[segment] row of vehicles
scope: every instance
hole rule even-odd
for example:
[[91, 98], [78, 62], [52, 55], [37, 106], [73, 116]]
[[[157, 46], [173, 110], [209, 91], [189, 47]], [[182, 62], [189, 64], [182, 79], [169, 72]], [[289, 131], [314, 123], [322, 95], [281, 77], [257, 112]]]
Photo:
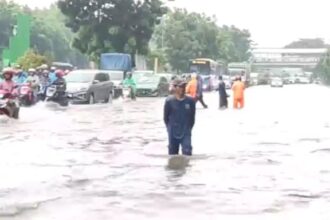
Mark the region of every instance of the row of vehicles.
[[[97, 70], [75, 70], [65, 77], [67, 84], [67, 92], [69, 99], [71, 99], [73, 103], [87, 103], [92, 104], [100, 102], [109, 102], [114, 99], [121, 97], [123, 94], [124, 87], [123, 83], [125, 75], [125, 72], [121, 71]], [[137, 71], [133, 73], [133, 77], [136, 83], [136, 97], [148, 97], [167, 96], [169, 93], [169, 87], [172, 74], [154, 74], [153, 72], [145, 71]]]
[[[127, 88], [123, 83], [125, 75], [125, 71], [93, 70], [74, 70], [64, 78], [66, 83], [60, 84], [55, 84], [48, 86], [44, 91], [41, 87], [38, 96], [38, 100], [49, 102], [55, 102], [62, 106], [68, 106], [69, 102], [76, 104], [83, 104], [106, 103], [110, 102], [114, 99], [121, 97], [127, 97], [131, 95], [131, 88]], [[136, 89], [134, 97], [161, 97], [169, 95], [170, 80], [174, 75], [165, 73], [155, 74], [150, 71], [137, 71], [133, 74], [136, 85]], [[8, 94], [4, 91], [0, 91], [0, 115], [4, 114], [12, 118], [18, 119], [20, 106], [30, 106], [35, 103], [33, 91], [29, 84], [21, 84], [10, 94]]]
[[312, 83], [316, 80], [312, 78], [314, 77], [312, 72], [305, 72], [303, 69], [299, 68], [275, 68], [277, 69], [265, 70], [261, 71], [258, 73], [255, 72], [251, 73], [251, 81], [253, 85], [270, 85], [274, 87], [282, 87], [279, 85], [300, 84], [307, 84]]

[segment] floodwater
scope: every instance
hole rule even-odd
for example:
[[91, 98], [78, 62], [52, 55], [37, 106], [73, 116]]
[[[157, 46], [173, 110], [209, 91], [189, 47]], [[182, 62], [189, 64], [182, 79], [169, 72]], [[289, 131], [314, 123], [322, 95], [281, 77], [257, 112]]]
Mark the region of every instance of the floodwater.
[[217, 106], [218, 98], [216, 93], [205, 95], [210, 108], [206, 110], [198, 108], [193, 140], [195, 156], [191, 158], [187, 168], [174, 170], [167, 168], [167, 139], [162, 119], [162, 114], [164, 99], [140, 99], [136, 102], [115, 101], [112, 105], [74, 106], [64, 109], [51, 105], [41, 104], [32, 108], [21, 109], [21, 121], [0, 119], [0, 219], [21, 220], [91, 220], [114, 219], [122, 220], [151, 219], [161, 220], [174, 219], [259, 219], [330, 219], [330, 88], [313, 85], [295, 85], [282, 88], [256, 87], [248, 89], [246, 93], [246, 108], [241, 111], [218, 111]]

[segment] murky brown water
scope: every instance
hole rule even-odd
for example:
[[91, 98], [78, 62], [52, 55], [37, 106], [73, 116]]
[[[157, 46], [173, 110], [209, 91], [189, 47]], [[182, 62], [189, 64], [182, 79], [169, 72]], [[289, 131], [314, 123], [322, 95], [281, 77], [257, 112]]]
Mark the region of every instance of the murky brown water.
[[54, 106], [39, 105], [29, 109], [22, 109], [22, 117], [19, 122], [0, 119], [0, 219], [21, 220], [51, 220], [152, 219], [163, 220], [174, 219], [262, 219], [330, 219], [330, 119], [329, 88], [314, 86], [289, 86], [282, 89], [272, 89], [268, 87], [251, 88], [247, 92], [247, 108], [242, 111], [217, 111], [217, 94], [209, 94], [205, 96], [210, 106], [209, 110], [198, 109], [194, 139], [195, 155], [186, 169], [178, 170], [167, 170], [167, 139], [162, 120], [163, 99], [140, 99], [136, 102], [124, 102], [116, 101], [113, 105], [73, 106], [65, 110]]

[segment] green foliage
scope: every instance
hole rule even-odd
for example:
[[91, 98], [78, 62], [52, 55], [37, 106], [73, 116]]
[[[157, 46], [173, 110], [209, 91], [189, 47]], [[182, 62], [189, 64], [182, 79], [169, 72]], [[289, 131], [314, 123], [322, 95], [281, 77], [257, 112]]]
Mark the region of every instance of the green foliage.
[[203, 14], [193, 13], [189, 13], [185, 10], [178, 9], [173, 12], [170, 12], [167, 16], [163, 18], [163, 22], [157, 27], [153, 37], [153, 42], [156, 46], [157, 50], [163, 51], [164, 55], [174, 70], [181, 72], [187, 71], [188, 60], [193, 58], [204, 57], [211, 58], [215, 60], [224, 60], [228, 62], [240, 62], [247, 61], [250, 56], [249, 52], [251, 43], [250, 34], [247, 30], [241, 30], [233, 26], [230, 27], [226, 26], [220, 27], [216, 24], [216, 20]]
[[38, 53], [46, 56], [55, 61], [69, 62], [78, 66], [88, 66], [88, 60], [86, 56], [82, 55], [79, 51], [72, 48], [71, 45], [74, 35], [69, 29], [65, 27], [64, 16], [57, 7], [58, 6], [54, 5], [48, 9], [36, 10], [31, 9], [26, 6], [22, 7], [12, 2], [13, 1], [0, 0], [0, 52], [9, 45], [9, 39], [12, 35], [13, 27], [16, 23], [16, 15], [19, 13], [26, 13], [33, 17], [33, 20], [31, 30], [31, 48]]
[[49, 61], [46, 57], [36, 53], [32, 50], [30, 50], [22, 57], [18, 60], [18, 64], [23, 68], [21, 69], [27, 70], [30, 68], [36, 68], [42, 65], [43, 64], [49, 63]]
[[158, 71], [162, 72], [166, 72], [167, 68], [166, 66], [167, 62], [166, 58], [164, 54], [161, 50], [151, 50], [147, 57], [147, 65], [148, 69], [152, 69], [154, 68], [154, 64], [156, 57], [158, 60]]
[[152, 36], [154, 30], [154, 26], [158, 24], [162, 15], [166, 13], [166, 9], [160, 0], [147, 0], [143, 1], [127, 0], [64, 0], [59, 2], [58, 5], [64, 15], [66, 15], [67, 26], [77, 34], [74, 39], [73, 46], [80, 50], [83, 54], [88, 54], [96, 60], [102, 52], [117, 52], [147, 54], [149, 41]]
[[9, 46], [9, 39], [13, 32], [13, 25], [15, 24], [16, 20], [16, 14], [20, 11], [20, 7], [12, 2], [4, 0], [0, 0], [0, 46], [0, 50]]
[[71, 47], [71, 43], [75, 35], [65, 26], [64, 16], [57, 7], [55, 4], [48, 9], [38, 10], [33, 11], [32, 14], [34, 16], [34, 20], [31, 33], [31, 44], [33, 49], [39, 53], [44, 55], [55, 61], [67, 62], [72, 63], [79, 66], [88, 66], [88, 59], [77, 50]]
[[324, 40], [320, 38], [310, 39], [305, 38], [297, 41], [295, 41], [284, 47], [287, 48], [324, 48], [328, 47], [324, 41]]

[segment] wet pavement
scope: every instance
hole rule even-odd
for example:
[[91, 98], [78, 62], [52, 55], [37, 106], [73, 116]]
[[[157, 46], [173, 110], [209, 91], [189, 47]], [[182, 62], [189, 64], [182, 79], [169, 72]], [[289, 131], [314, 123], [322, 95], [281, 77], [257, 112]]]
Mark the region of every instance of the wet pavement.
[[55, 105], [40, 105], [30, 108], [22, 109], [20, 122], [0, 118], [0, 219], [21, 220], [48, 220], [149, 219], [165, 220], [170, 219], [273, 219], [330, 219], [330, 117], [329, 88], [313, 85], [295, 85], [282, 88], [256, 87], [248, 89], [246, 95], [246, 108], [241, 111], [218, 111], [218, 98], [216, 93], [206, 94], [206, 101], [211, 107], [205, 111], [199, 105], [193, 139], [195, 155], [185, 169], [173, 170], [167, 168], [167, 139], [162, 119], [162, 114], [164, 99], [140, 99], [136, 102], [115, 101], [112, 105], [71, 106], [67, 109], [60, 108]]

